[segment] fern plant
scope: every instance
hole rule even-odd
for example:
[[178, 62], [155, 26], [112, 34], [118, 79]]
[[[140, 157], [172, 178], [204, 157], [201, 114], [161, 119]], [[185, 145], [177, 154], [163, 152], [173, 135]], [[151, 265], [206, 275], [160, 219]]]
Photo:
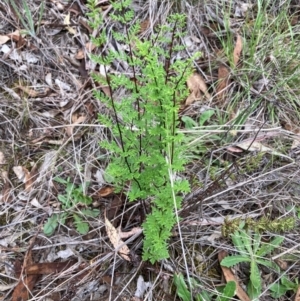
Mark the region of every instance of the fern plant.
[[[139, 25], [136, 21], [132, 26], [134, 14], [130, 7], [130, 0], [110, 2], [115, 12], [109, 17], [123, 25], [125, 34], [113, 31], [112, 36], [118, 43], [127, 45], [127, 52], [112, 50], [106, 53], [91, 56], [92, 60], [101, 66], [105, 76], [94, 74], [93, 79], [103, 85], [108, 86], [109, 93], [94, 91], [96, 98], [105, 103], [112, 113], [108, 116], [99, 116], [99, 121], [110, 129], [114, 139], [101, 142], [101, 146], [110, 152], [110, 163], [106, 171], [114, 183], [116, 187], [123, 190], [127, 186], [127, 193], [130, 201], [143, 200], [150, 200], [150, 208], [143, 226], [144, 234], [143, 259], [154, 262], [168, 257], [168, 240], [176, 220], [175, 213], [175, 208], [180, 208], [181, 194], [189, 191], [189, 182], [176, 177], [176, 173], [182, 171], [186, 162], [184, 155], [183, 135], [177, 131], [178, 121], [178, 111], [180, 102], [187, 96], [186, 79], [192, 72], [192, 59], [184, 61], [178, 60], [171, 63], [171, 58], [175, 52], [182, 50], [183, 46], [178, 43], [183, 34], [185, 19], [183, 15], [176, 14], [169, 17], [167, 24], [158, 27], [155, 35], [143, 41], [138, 37]], [[94, 0], [89, 1], [91, 26], [95, 28], [102, 24], [101, 15], [97, 8]], [[125, 74], [108, 74], [108, 67], [116, 60], [126, 62], [129, 67]], [[104, 32], [101, 36], [93, 39], [93, 43], [98, 46], [104, 45], [107, 39]], [[127, 91], [119, 98], [120, 90]]]

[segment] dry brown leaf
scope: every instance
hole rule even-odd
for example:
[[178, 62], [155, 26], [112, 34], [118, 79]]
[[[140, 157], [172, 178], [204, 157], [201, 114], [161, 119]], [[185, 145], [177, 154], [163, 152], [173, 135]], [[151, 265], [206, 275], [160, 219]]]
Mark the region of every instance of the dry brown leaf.
[[26, 168], [25, 168], [21, 166], [15, 166], [14, 165], [13, 170], [17, 177], [21, 182], [25, 183], [26, 179], [25, 181], [25, 176], [27, 176], [28, 178], [29, 172]]
[[37, 165], [34, 165], [30, 173], [29, 174], [25, 174], [25, 191], [28, 192], [32, 189], [33, 185], [36, 180], [38, 176], [38, 169]]
[[[226, 89], [228, 86], [230, 82], [230, 72], [229, 68], [225, 65], [224, 64], [220, 64], [218, 71], [218, 82], [216, 90], [217, 90], [217, 98], [219, 102], [223, 102], [225, 101]], [[233, 53], [233, 61], [235, 67], [238, 63], [242, 50], [243, 46], [242, 37], [239, 35], [237, 35], [237, 38], [235, 47]]]
[[233, 153], [239, 153], [243, 152], [243, 150], [234, 146], [230, 146], [226, 147], [227, 150]]
[[[95, 45], [91, 42], [89, 42], [85, 44], [85, 49], [90, 53], [95, 49], [96, 45]], [[76, 59], [79, 60], [85, 58], [85, 51], [82, 49], [80, 49], [75, 56]]]
[[238, 62], [239, 61], [243, 46], [243, 44], [242, 37], [239, 35], [237, 35], [237, 38], [235, 47], [233, 53], [234, 66], [237, 66]]
[[139, 33], [144, 33], [150, 26], [150, 20], [148, 19], [145, 20], [140, 23], [140, 29]]
[[38, 175], [38, 170], [36, 164], [32, 169], [32, 170], [30, 173], [25, 167], [19, 166], [17, 166], [13, 167], [13, 170], [16, 175], [21, 182], [25, 183], [25, 188], [26, 192], [29, 192], [31, 189]]
[[34, 98], [38, 97], [38, 92], [34, 91], [36, 90], [31, 89], [28, 87], [19, 86], [16, 88], [18, 88], [27, 94], [29, 94], [27, 95]]
[[[119, 253], [125, 260], [130, 261], [131, 261], [130, 257], [128, 256], [130, 253], [130, 251], [128, 247], [124, 243], [120, 237], [120, 234], [118, 230], [113, 226], [109, 220], [105, 217], [105, 222], [107, 234], [111, 242], [115, 249], [117, 249]], [[122, 246], [122, 247], [119, 246], [123, 245]]]
[[287, 261], [282, 260], [278, 258], [274, 260], [276, 263], [280, 268], [282, 270], [286, 271], [288, 269], [289, 265]]
[[0, 35], [0, 45], [2, 45], [6, 43], [6, 42], [10, 40], [10, 38], [6, 35]]
[[300, 301], [300, 286], [299, 286], [296, 293], [294, 301]]
[[102, 187], [97, 193], [100, 197], [104, 197], [109, 195], [113, 193], [114, 190], [113, 187], [109, 186], [105, 186], [107, 187]]
[[59, 273], [69, 268], [77, 263], [77, 261], [72, 260], [74, 261], [58, 262], [52, 262], [40, 263], [28, 265], [25, 269], [26, 274], [29, 275], [46, 275], [55, 273]]
[[217, 97], [219, 101], [223, 101], [225, 97], [226, 91], [226, 89], [229, 83], [229, 69], [223, 64], [222, 63], [219, 67], [218, 72], [218, 82], [216, 90], [217, 90]]
[[39, 278], [41, 276], [37, 275], [31, 275], [27, 276], [24, 276], [24, 278], [20, 280], [16, 287], [15, 287], [14, 291], [12, 295], [12, 301], [21, 301], [19, 300], [25, 301], [31, 298], [31, 292], [35, 284]]
[[35, 98], [40, 97], [46, 97], [49, 93], [51, 91], [50, 88], [46, 88], [44, 91], [40, 91], [38, 92], [34, 90], [29, 88], [30, 87], [24, 87], [19, 85], [16, 87], [26, 93], [29, 97]]
[[84, 122], [86, 120], [86, 116], [82, 115], [78, 117], [77, 114], [73, 114], [75, 115], [72, 115], [71, 119], [73, 123], [73, 126], [71, 125], [66, 128], [66, 132], [69, 137], [71, 137], [73, 134], [74, 127], [75, 125], [77, 125]]
[[68, 26], [66, 26], [66, 27], [70, 34], [74, 35], [76, 34], [76, 30], [72, 27], [69, 25], [71, 25], [70, 20], [70, 13], [69, 13], [65, 16], [63, 24]]
[[193, 73], [187, 80], [187, 85], [191, 93], [186, 100], [185, 104], [188, 105], [192, 104], [194, 102], [202, 99], [202, 95], [203, 93], [208, 100], [211, 97], [209, 93], [208, 92], [207, 86], [203, 78], [200, 74], [196, 73]]
[[26, 40], [21, 36], [23, 35], [21, 35], [19, 30], [17, 30], [9, 34], [7, 34], [8, 37], [14, 41], [17, 42], [17, 48], [19, 49], [25, 45], [26, 44]]
[[[20, 278], [18, 283], [13, 292], [11, 301], [25, 301], [32, 297], [31, 292], [32, 291], [34, 286], [38, 280], [40, 276], [41, 275], [27, 275], [29, 276], [24, 275], [23, 277], [19, 274], [21, 274], [21, 269], [19, 266], [20, 270], [16, 270], [16, 273], [19, 277]], [[25, 259], [24, 260], [23, 265], [26, 265], [34, 263], [33, 262], [31, 254], [31, 251], [29, 251]]]
[[142, 233], [142, 229], [139, 227], [135, 227], [133, 228], [131, 229], [133, 230], [126, 232], [120, 232], [120, 237], [124, 239], [125, 238], [127, 238], [136, 234]]
[[75, 56], [76, 59], [79, 60], [84, 58], [85, 57], [84, 50], [80, 49]]
[[[245, 301], [251, 301], [251, 300], [246, 293], [239, 284], [234, 275], [229, 268], [225, 267], [221, 265], [221, 268], [223, 273], [226, 280], [226, 282], [233, 281], [235, 282], [236, 286], [236, 294], [239, 298], [240, 300]], [[225, 251], [220, 251], [218, 254], [218, 259], [220, 263], [227, 255], [227, 252]]]
[[240, 141], [242, 142], [236, 144], [236, 146], [242, 149], [242, 150], [256, 152], [270, 152], [274, 151], [270, 148], [265, 146], [259, 142], [258, 141], [254, 141], [250, 139], [246, 139], [248, 140]]

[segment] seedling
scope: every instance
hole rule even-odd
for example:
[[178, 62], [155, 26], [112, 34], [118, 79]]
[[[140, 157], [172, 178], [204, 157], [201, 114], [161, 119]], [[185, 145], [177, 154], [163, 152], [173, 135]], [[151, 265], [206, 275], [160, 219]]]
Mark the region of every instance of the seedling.
[[69, 178], [66, 180], [56, 176], [55, 181], [62, 184], [66, 186], [66, 194], [59, 194], [58, 199], [62, 205], [61, 207], [63, 212], [59, 213], [55, 213], [49, 218], [44, 226], [44, 233], [49, 236], [53, 234], [59, 224], [64, 225], [68, 218], [72, 218], [74, 222], [76, 229], [79, 233], [83, 235], [89, 232], [89, 224], [83, 220], [89, 217], [97, 217], [99, 213], [99, 209], [90, 209], [86, 207], [92, 203], [92, 198], [88, 196], [83, 193], [83, 186], [78, 187], [71, 183]]
[[[182, 274], [175, 274], [174, 277], [174, 282], [176, 286], [177, 290], [177, 295], [184, 301], [189, 301], [193, 300], [200, 301], [209, 301], [213, 300], [220, 301], [226, 301], [231, 300], [231, 298], [235, 295], [236, 285], [234, 281], [229, 281], [226, 285], [226, 286], [221, 289], [220, 292], [210, 293], [204, 290], [202, 292], [196, 293], [194, 294], [193, 299], [192, 299], [192, 293], [190, 292]], [[199, 285], [195, 279], [191, 278], [191, 283], [190, 288], [195, 290], [199, 289]], [[214, 295], [217, 295], [216, 299], [212, 297], [216, 296]]]
[[270, 288], [271, 294], [272, 297], [277, 299], [286, 294], [287, 291], [292, 291], [296, 293], [299, 287], [299, 282], [297, 278], [294, 282], [288, 279], [288, 277], [284, 276], [282, 278], [281, 276], [280, 282], [277, 282], [273, 284]]
[[[22, 24], [24, 29], [23, 32], [30, 35], [30, 36], [35, 37], [39, 29], [42, 20], [43, 12], [44, 14], [45, 2], [41, 1], [40, 7], [38, 13], [38, 21], [37, 26], [34, 23], [33, 16], [28, 5], [27, 1], [23, 0], [21, 4], [20, 2], [20, 7], [17, 6], [15, 0], [5, 0], [5, 2], [13, 7], [15, 13]], [[24, 10], [24, 13], [22, 13], [22, 10]], [[38, 27], [36, 31], [35, 27]]]
[[202, 127], [205, 123], [206, 122], [215, 114], [215, 111], [211, 109], [205, 111], [200, 115], [198, 123], [195, 120], [188, 116], [182, 116], [181, 120], [183, 121], [186, 128], [189, 129], [193, 128], [194, 127]]
[[262, 242], [262, 236], [257, 232], [253, 233], [253, 236], [251, 237], [248, 232], [242, 229], [238, 229], [231, 236], [233, 243], [237, 250], [240, 254], [225, 257], [221, 262], [221, 266], [230, 267], [243, 262], [249, 263], [250, 267], [250, 278], [249, 282], [247, 286], [247, 290], [249, 297], [253, 300], [256, 298], [258, 298], [262, 291], [262, 281], [260, 276], [259, 265], [262, 265], [279, 273], [280, 271], [279, 266], [264, 257], [269, 254], [283, 242], [284, 238], [279, 236], [278, 236], [273, 239], [268, 243]]

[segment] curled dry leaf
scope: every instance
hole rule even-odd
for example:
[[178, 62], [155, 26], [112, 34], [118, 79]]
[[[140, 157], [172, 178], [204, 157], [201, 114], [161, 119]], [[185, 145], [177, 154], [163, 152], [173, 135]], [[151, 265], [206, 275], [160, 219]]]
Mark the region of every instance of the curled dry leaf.
[[[221, 265], [221, 268], [223, 273], [226, 280], [226, 282], [233, 281], [236, 283], [236, 294], [239, 298], [240, 300], [245, 301], [251, 301], [251, 300], [246, 293], [239, 284], [235, 277], [230, 268], [225, 267]], [[220, 263], [227, 255], [227, 252], [225, 251], [220, 251], [218, 254], [218, 259]]]
[[29, 175], [29, 171], [25, 168], [21, 166], [15, 166], [14, 165], [13, 170], [19, 180], [20, 181], [25, 183], [25, 178], [26, 174], [27, 176]]
[[239, 148], [232, 146], [230, 146], [226, 148], [227, 150], [233, 153], [239, 153], [243, 152], [243, 150]]
[[45, 82], [52, 88], [53, 88], [52, 79], [52, 74], [51, 73], [47, 73], [47, 75], [45, 77]]
[[137, 287], [134, 296], [134, 298], [139, 298], [134, 300], [142, 300], [143, 297], [146, 291], [150, 288], [151, 288], [152, 284], [151, 282], [145, 282], [145, 281], [142, 275], [141, 274], [138, 278], [137, 283]]
[[237, 35], [236, 45], [235, 46], [233, 54], [234, 66], [237, 66], [238, 62], [239, 61], [243, 46], [242, 37], [239, 35]]
[[299, 286], [296, 293], [294, 301], [300, 301], [300, 284]]
[[242, 149], [246, 151], [250, 151], [251, 152], [255, 151], [262, 152], [270, 152], [274, 151], [270, 148], [265, 146], [259, 142], [258, 141], [254, 141], [249, 139], [246, 140], [241, 142], [235, 145]]
[[124, 243], [120, 237], [120, 234], [118, 230], [113, 226], [109, 220], [105, 217], [105, 222], [107, 234], [112, 244], [117, 251], [118, 249], [118, 251], [123, 258], [128, 261], [131, 261], [130, 257], [128, 256], [130, 252], [129, 248]]
[[133, 230], [126, 232], [120, 232], [120, 237], [123, 238], [127, 238], [136, 234], [138, 234], [142, 233], [142, 229], [139, 227], [135, 227], [133, 228], [131, 229]]
[[30, 172], [25, 168], [21, 166], [16, 166], [12, 168], [17, 177], [21, 182], [25, 183], [25, 188], [26, 192], [29, 192], [31, 189], [38, 175], [37, 165], [33, 167], [31, 172]]
[[[225, 99], [226, 89], [228, 86], [230, 82], [229, 76], [230, 76], [229, 68], [226, 65], [222, 64], [219, 66], [218, 73], [217, 96], [218, 100], [220, 101], [224, 101]], [[233, 63], [235, 67], [236, 67], [239, 61], [243, 46], [242, 37], [239, 35], [237, 35], [236, 44], [233, 53]]]
[[0, 45], [4, 44], [11, 39], [6, 35], [0, 35]]
[[65, 16], [64, 21], [64, 25], [67, 25], [67, 29], [69, 32], [70, 33], [74, 35], [76, 34], [76, 30], [69, 25], [71, 25], [70, 20], [70, 13], [69, 13]]
[[223, 101], [225, 97], [225, 95], [226, 89], [229, 84], [229, 70], [227, 66], [223, 64], [222, 63], [219, 67], [218, 72], [218, 82], [216, 90], [217, 92], [217, 98], [219, 101]]
[[21, 279], [15, 288], [13, 293], [12, 296], [12, 301], [20, 301], [20, 300], [24, 301], [29, 299], [30, 297], [31, 299], [31, 292], [34, 286], [38, 280], [40, 276], [38, 275], [27, 275], [29, 276], [24, 276], [23, 279]]
[[98, 190], [97, 194], [102, 197], [108, 196], [109, 195], [113, 193], [114, 192], [114, 188], [110, 186], [107, 186], [103, 187], [99, 190]]
[[208, 91], [207, 86], [203, 78], [200, 74], [196, 73], [193, 73], [187, 80], [187, 85], [191, 93], [186, 100], [185, 104], [188, 105], [189, 105], [196, 101], [201, 100], [203, 96], [202, 97], [203, 93], [208, 100], [211, 97]]
[[77, 261], [71, 260], [63, 262], [47, 262], [41, 263], [31, 264], [25, 267], [25, 271], [27, 275], [47, 275], [55, 273], [56, 274], [68, 269], [71, 267], [76, 265]]
[[40, 97], [45, 97], [49, 94], [50, 90], [50, 88], [43, 89], [45, 90], [43, 91], [36, 91], [32, 89], [31, 89], [28, 87], [24, 87], [19, 85], [19, 86], [16, 87], [26, 93], [29, 97], [35, 98]]
[[76, 125], [77, 125], [84, 122], [86, 120], [86, 116], [83, 115], [78, 117], [77, 115], [73, 115], [72, 117], [73, 127], [72, 125], [67, 127], [66, 132], [69, 137], [71, 137], [73, 134], [74, 127]]
[[76, 59], [79, 60], [85, 58], [85, 52], [91, 53], [96, 47], [97, 46], [92, 43], [93, 42], [89, 42], [85, 44], [85, 49], [83, 49], [79, 50], [75, 56]]
[[143, 33], [149, 28], [151, 24], [149, 19], [145, 19], [147, 20], [142, 21], [140, 25], [140, 29], [139, 33]]
[[282, 270], [286, 271], [288, 269], [289, 265], [287, 261], [279, 259], [280, 258], [278, 258], [274, 260], [276, 263], [280, 268]]
[[[13, 294], [12, 295], [12, 301], [21, 301], [19, 300], [25, 301], [31, 298], [33, 289], [40, 276], [38, 275], [16, 275], [20, 278], [18, 283], [14, 290]], [[26, 268], [27, 265], [29, 265], [33, 264], [32, 256], [30, 250], [24, 260], [23, 265]], [[18, 274], [22, 271], [21, 270], [17, 271], [16, 266], [15, 269], [15, 273]]]
[[25, 176], [25, 191], [28, 192], [32, 189], [34, 183], [37, 179], [39, 174], [37, 165], [34, 165], [30, 173], [28, 173], [30, 174]]

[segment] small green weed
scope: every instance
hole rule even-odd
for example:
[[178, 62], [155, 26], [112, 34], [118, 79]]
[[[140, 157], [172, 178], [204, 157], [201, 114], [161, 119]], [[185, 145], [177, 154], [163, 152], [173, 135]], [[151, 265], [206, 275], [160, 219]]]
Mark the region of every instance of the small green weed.
[[206, 122], [215, 114], [215, 110], [210, 109], [205, 111], [200, 115], [198, 122], [197, 122], [192, 118], [188, 116], [182, 116], [181, 120], [182, 120], [184, 124], [187, 129], [191, 129], [194, 127], [203, 127], [205, 123]]
[[295, 209], [297, 214], [297, 218], [300, 219], [300, 207], [296, 207]]
[[68, 218], [73, 218], [76, 229], [79, 233], [83, 235], [89, 232], [89, 224], [83, 220], [88, 217], [96, 217], [100, 214], [98, 209], [90, 209], [86, 207], [92, 203], [92, 198], [83, 194], [83, 186], [76, 187], [69, 179], [67, 180], [58, 177], [54, 180], [66, 186], [66, 194], [59, 194], [58, 199], [62, 204], [63, 213], [56, 213], [49, 217], [44, 227], [44, 233], [49, 236], [53, 234], [59, 224], [64, 225]]
[[23, 26], [26, 34], [28, 34], [33, 37], [35, 37], [41, 23], [45, 5], [45, 1], [41, 1], [40, 7], [38, 13], [38, 18], [37, 31], [35, 28], [34, 19], [33, 21], [33, 16], [27, 2], [23, 0], [22, 3], [21, 8], [25, 9], [24, 10], [24, 14], [22, 13], [22, 9], [19, 8], [14, 0], [6, 0], [4, 1], [11, 5]]
[[[234, 281], [229, 281], [219, 292], [209, 293], [207, 291], [203, 290], [202, 292], [196, 293], [194, 295], [192, 300], [192, 294], [188, 288], [186, 283], [182, 274], [175, 274], [174, 277], [174, 282], [177, 289], [177, 295], [184, 301], [189, 301], [193, 300], [200, 301], [209, 301], [213, 300], [220, 301], [226, 301], [231, 300], [231, 298], [235, 295], [236, 285]], [[190, 278], [191, 282], [190, 288], [193, 290], [197, 290], [199, 287], [199, 283], [198, 285], [197, 281], [192, 278], [191, 279]], [[213, 297], [217, 295], [216, 299]]]
[[[236, 68], [233, 60], [234, 54], [234, 40], [235, 32], [233, 31], [231, 22], [234, 11], [234, 6], [231, 1], [224, 1], [217, 12], [218, 16], [223, 22], [215, 33], [222, 47], [223, 52], [225, 56], [225, 60], [231, 68], [231, 77], [237, 83], [236, 88], [230, 97], [230, 100], [225, 111], [230, 112], [238, 112], [230, 124], [241, 125], [245, 123], [246, 119], [255, 115], [257, 110], [263, 109], [267, 116], [270, 123], [281, 124], [293, 124], [299, 120], [298, 99], [297, 97], [299, 88], [299, 60], [298, 25], [291, 22], [292, 18], [290, 9], [292, 1], [290, 0], [285, 1], [280, 7], [276, 6], [275, 2], [270, 0], [258, 0], [253, 7], [249, 8], [245, 15], [245, 19], [240, 24], [240, 28], [239, 33], [242, 38], [243, 44], [243, 50], [240, 59], [240, 65]], [[252, 92], [256, 90], [254, 98]], [[292, 114], [285, 114], [286, 110]]]
[[262, 242], [262, 238], [261, 234], [257, 233], [253, 233], [252, 238], [249, 234], [249, 232], [242, 229], [238, 229], [231, 236], [233, 243], [237, 250], [241, 254], [237, 255], [227, 256], [221, 261], [221, 265], [227, 267], [231, 267], [242, 262], [250, 263], [250, 280], [247, 286], [247, 290], [249, 297], [253, 300], [259, 297], [262, 291], [262, 281], [260, 276], [259, 265], [262, 265], [279, 273], [280, 271], [279, 266], [264, 257], [269, 254], [283, 242], [284, 238], [279, 236], [278, 236], [273, 239], [268, 243]]
[[288, 279], [288, 277], [284, 276], [282, 278], [281, 276], [280, 282], [275, 283], [270, 287], [271, 295], [272, 297], [277, 299], [281, 297], [287, 293], [285, 292], [292, 291], [296, 293], [299, 287], [299, 282], [297, 278], [294, 282]]

